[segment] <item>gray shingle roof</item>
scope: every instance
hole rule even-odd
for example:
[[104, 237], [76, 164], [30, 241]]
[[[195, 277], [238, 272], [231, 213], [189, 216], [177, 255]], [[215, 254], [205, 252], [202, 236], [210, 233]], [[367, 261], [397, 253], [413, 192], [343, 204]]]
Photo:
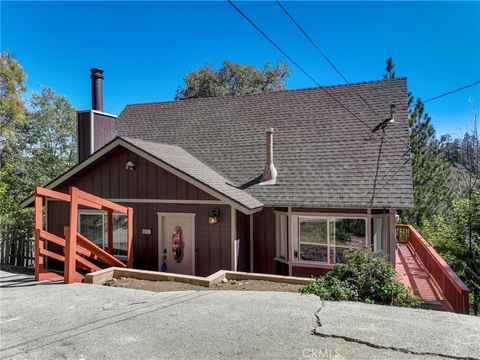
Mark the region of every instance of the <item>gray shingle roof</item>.
[[124, 140], [160, 160], [168, 165], [197, 180], [203, 184], [223, 194], [237, 203], [250, 209], [260, 208], [264, 205], [248, 193], [228, 184], [228, 180], [213, 170], [183, 149], [177, 145], [173, 145], [146, 141], [142, 140], [125, 137], [120, 137]]
[[[370, 130], [337, 103], [321, 88], [314, 88], [273, 93], [128, 105], [119, 117], [117, 125], [118, 135], [155, 143], [178, 145], [192, 156], [231, 183], [241, 185], [261, 174], [265, 161], [265, 129], [271, 127], [275, 128], [274, 141], [274, 162], [278, 172], [277, 185], [271, 186], [255, 185], [245, 190], [255, 198], [266, 205], [286, 206], [408, 208], [413, 206], [411, 166], [408, 156], [402, 157], [408, 148], [408, 131], [406, 79], [400, 78], [378, 81], [326, 87], [326, 89], [372, 128], [390, 115], [390, 103], [396, 103], [395, 122], [387, 125], [382, 146], [380, 136], [376, 136], [370, 141], [364, 140], [371, 134]], [[365, 105], [356, 92], [360, 94], [375, 109], [376, 115]]]

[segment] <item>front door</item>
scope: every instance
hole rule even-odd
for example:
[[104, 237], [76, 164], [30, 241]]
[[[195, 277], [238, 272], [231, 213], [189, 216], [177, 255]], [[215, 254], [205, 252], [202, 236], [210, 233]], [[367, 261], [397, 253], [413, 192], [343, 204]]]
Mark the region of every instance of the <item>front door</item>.
[[185, 213], [159, 213], [159, 270], [167, 272], [194, 275], [195, 270], [194, 251], [195, 242], [194, 220], [195, 214]]

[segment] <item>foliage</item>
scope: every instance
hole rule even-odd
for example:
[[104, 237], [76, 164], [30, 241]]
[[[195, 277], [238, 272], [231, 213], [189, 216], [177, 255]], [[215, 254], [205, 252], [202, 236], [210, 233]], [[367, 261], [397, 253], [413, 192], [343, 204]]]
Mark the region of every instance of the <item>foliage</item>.
[[477, 316], [480, 310], [480, 142], [476, 118], [477, 112], [473, 111], [474, 118], [473, 125], [468, 132], [454, 140], [450, 137], [444, 137], [445, 142], [443, 146], [443, 150], [454, 168], [455, 181], [451, 184], [455, 186], [455, 198], [451, 204], [451, 212], [449, 216], [437, 217], [425, 224], [422, 230], [426, 238], [436, 249], [471, 290], [471, 310]]
[[466, 133], [453, 139], [451, 135], [446, 135], [442, 137], [442, 150], [445, 154], [448, 160], [455, 169], [456, 180], [459, 186], [458, 191], [461, 196], [469, 197], [472, 191], [476, 190], [480, 181], [480, 140], [478, 132], [477, 115], [476, 109], [473, 113], [474, 118], [473, 125]]
[[437, 216], [431, 221], [426, 221], [422, 229], [423, 235], [468, 287], [472, 295], [471, 302], [471, 310], [476, 316], [479, 312], [480, 304], [478, 297], [478, 293], [480, 293], [480, 270], [479, 266], [480, 252], [480, 193], [477, 193], [474, 198], [475, 206], [474, 222], [475, 226], [473, 233], [471, 245], [471, 251], [466, 229], [468, 228], [468, 201], [465, 199], [454, 201], [452, 206], [453, 216], [447, 220]]
[[[431, 219], [436, 214], [444, 214], [448, 212], [449, 205], [452, 195], [450, 184], [452, 170], [441, 148], [441, 143], [435, 138], [435, 130], [431, 122], [431, 117], [425, 111], [424, 105], [419, 97], [413, 107], [414, 97], [410, 92], [408, 100], [409, 110], [410, 155], [412, 166], [412, 172], [414, 196], [414, 209], [407, 211], [401, 213], [402, 222], [415, 224], [419, 226], [423, 223], [424, 219]], [[386, 60], [386, 72], [383, 78], [396, 78], [396, 73], [392, 70], [396, 67], [391, 57]]]
[[[0, 225], [16, 225], [15, 233], [22, 234], [31, 233], [31, 226], [25, 225], [33, 223], [32, 209], [22, 209], [20, 205], [21, 201], [31, 194], [35, 185], [43, 184], [53, 179], [75, 164], [76, 158], [75, 130], [76, 126], [76, 113], [65, 97], [59, 96], [51, 89], [47, 87], [43, 87], [40, 93], [33, 93], [30, 99], [24, 101], [29, 106], [17, 111], [5, 113], [7, 117], [5, 121], [12, 132], [9, 142], [14, 145], [2, 153], [2, 166], [0, 170]], [[10, 85], [2, 81], [0, 93], [4, 94], [11, 92]], [[15, 85], [16, 89], [25, 89], [23, 82], [25, 76], [17, 78]], [[2, 54], [2, 58], [10, 57], [10, 61], [20, 65], [8, 54]], [[22, 121], [17, 121], [14, 117], [22, 118]]]
[[343, 242], [347, 242], [351, 241], [351, 234], [349, 231], [342, 229], [337, 229], [335, 232], [335, 239], [338, 241]]
[[455, 182], [458, 186], [457, 197], [451, 204], [451, 214], [446, 217], [436, 216], [430, 221], [426, 221], [422, 229], [422, 233], [426, 238], [470, 289], [471, 293], [471, 309], [474, 314], [478, 315], [480, 308], [480, 173], [478, 166], [480, 156], [478, 131], [475, 124], [474, 129], [471, 134], [467, 134], [453, 146], [455, 156], [449, 159], [454, 162], [457, 173], [457, 178]]
[[280, 62], [273, 66], [267, 62], [262, 70], [248, 64], [235, 64], [229, 60], [225, 60], [219, 70], [215, 70], [212, 65], [208, 64], [188, 73], [184, 78], [186, 86], [177, 88], [176, 99], [184, 99], [247, 94], [266, 92], [280, 91], [286, 88], [285, 82], [289, 75], [288, 67], [286, 63]]
[[431, 118], [424, 110], [424, 105], [419, 98], [409, 115], [410, 123], [410, 141], [412, 165], [412, 171], [414, 190], [414, 200], [415, 206], [413, 210], [404, 213], [403, 219], [420, 227], [424, 220], [431, 220], [434, 215], [446, 216], [449, 212], [450, 204], [453, 196], [451, 184], [452, 174], [452, 168], [441, 148], [441, 143], [435, 137], [435, 130], [431, 122]]
[[[471, 290], [472, 307], [474, 314], [478, 314], [480, 305], [480, 256], [478, 246], [480, 234], [480, 206], [479, 202], [480, 184], [480, 144], [476, 120], [476, 112], [474, 112], [474, 127], [462, 136], [452, 139], [452, 135], [444, 135], [438, 140], [435, 136], [435, 129], [421, 99], [417, 99], [415, 105], [413, 95], [409, 94], [409, 105], [411, 109], [409, 113], [410, 140], [414, 194], [414, 209], [400, 213], [402, 222], [412, 224], [419, 228], [424, 236], [434, 247]], [[395, 77], [393, 61], [390, 57], [387, 61], [385, 78]]]
[[396, 77], [396, 73], [393, 70], [395, 67], [392, 57], [388, 57], [386, 61], [386, 72], [383, 77], [385, 78], [383, 79], [391, 79]]
[[16, 144], [16, 138], [15, 127], [24, 123], [25, 119], [25, 104], [21, 94], [26, 90], [24, 83], [26, 77], [25, 73], [20, 65], [7, 50], [1, 53], [0, 58], [0, 153], [0, 167], [4, 167], [4, 156]]
[[326, 275], [313, 279], [306, 285], [300, 289], [300, 293], [306, 293], [318, 295], [322, 300], [343, 301], [360, 301], [368, 303], [385, 304], [408, 307], [418, 307], [420, 304], [420, 299], [412, 294], [410, 290], [404, 287], [395, 277], [395, 270], [389, 262], [382, 258], [375, 256], [369, 248], [364, 248], [352, 253], [344, 254], [346, 262], [342, 264], [337, 264]]

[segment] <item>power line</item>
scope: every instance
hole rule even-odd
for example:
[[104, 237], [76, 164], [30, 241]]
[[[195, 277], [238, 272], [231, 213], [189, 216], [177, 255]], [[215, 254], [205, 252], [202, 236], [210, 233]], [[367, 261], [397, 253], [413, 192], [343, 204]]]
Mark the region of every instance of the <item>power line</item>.
[[327, 62], [337, 73], [345, 82], [360, 98], [370, 109], [372, 111], [378, 116], [377, 112], [373, 108], [363, 97], [357, 90], [352, 87], [350, 82], [346, 78], [338, 68], [327, 56], [319, 47], [311, 37], [307, 33], [302, 27], [293, 17], [286, 9], [279, 0], [275, 1], [287, 16], [296, 26], [303, 34]]
[[[349, 109], [345, 105], [326, 89], [302, 67], [294, 60], [261, 29], [241, 10], [230, 0], [227, 0], [230, 5], [246, 20], [268, 41], [289, 60], [310, 79], [321, 89], [337, 103], [355, 118], [371, 131], [372, 134], [379, 135], [376, 131]], [[402, 167], [407, 163], [409, 159], [394, 173], [395, 176]], [[379, 190], [380, 193], [386, 185], [392, 179], [389, 179], [385, 185]], [[408, 148], [406, 153], [401, 157], [401, 159], [411, 150]], [[399, 162], [397, 161], [388, 172]], [[410, 146], [402, 141], [401, 142], [408, 147]]]
[[403, 164], [395, 171], [387, 181], [374, 196], [371, 201], [373, 207], [373, 201], [374, 197], [379, 195], [380, 193], [388, 184], [397, 174], [401, 169], [407, 165], [410, 159], [408, 157]]
[[[427, 99], [421, 103], [426, 103], [443, 97], [460, 91], [474, 86], [480, 84], [480, 80], [475, 82], [471, 83], [461, 87], [434, 97]], [[379, 182], [387, 176], [390, 172], [405, 156], [411, 152], [411, 150], [409, 147], [407, 150], [390, 168], [378, 181]], [[403, 165], [399, 168], [395, 172], [386, 182], [382, 187], [377, 193], [376, 195], [384, 189], [385, 187], [398, 172], [407, 164], [409, 159], [407, 158]], [[407, 109], [416, 105], [411, 105], [401, 109], [403, 110]]]
[[[460, 91], [474, 86], [480, 84], [480, 80], [475, 82], [471, 83], [456, 89], [447, 92], [437, 96], [435, 96], [424, 101], [422, 101], [423, 104], [443, 97]], [[393, 168], [403, 159], [406, 155], [411, 153], [411, 148], [409, 147], [405, 153], [401, 156], [399, 160], [393, 164], [387, 172], [387, 173], [383, 175], [379, 182], [388, 175]], [[394, 176], [405, 166], [408, 161], [408, 158], [403, 165], [390, 177], [384, 185], [378, 192], [382, 191], [385, 186], [389, 183], [393, 176]], [[403, 108], [400, 110], [405, 110], [411, 107], [417, 106], [415, 105], [417, 104], [414, 104], [410, 105]]]
[[[422, 102], [423, 104], [443, 97], [463, 90], [474, 86], [480, 84], [480, 80], [475, 82], [471, 83], [453, 90], [447, 92], [437, 96], [432, 97]], [[378, 182], [382, 181], [399, 162], [406, 156], [411, 153], [411, 149], [409, 147], [406, 152], [391, 166], [388, 170], [378, 181]], [[407, 158], [403, 164], [390, 176], [380, 190], [375, 194], [377, 195], [381, 192], [396, 175], [408, 162], [409, 158]], [[417, 104], [412, 104], [401, 109], [404, 110], [414, 106]]]
[[[383, 179], [387, 177], [392, 169], [396, 167], [396, 165], [400, 163], [403, 159], [406, 156], [410, 154], [411, 150], [409, 147], [398, 160], [389, 168], [381, 178], [376, 181], [378, 183], [380, 183]], [[390, 177], [387, 181], [387, 184], [391, 179]], [[398, 173], [399, 170], [396, 171], [394, 175], [397, 173]], [[371, 193], [370, 191], [366, 194], [368, 195]], [[406, 160], [408, 163], [409, 158], [407, 158]], [[402, 168], [404, 166], [403, 164]]]
[[[426, 100], [422, 101], [423, 104], [443, 97], [463, 90], [474, 86], [480, 84], [480, 81], [476, 81], [476, 82], [471, 83], [461, 87], [454, 90], [452, 90], [437, 96], [435, 96]], [[417, 104], [414, 104], [407, 106], [402, 109], [403, 110], [407, 109], [411, 107], [413, 107]]]
[[344, 109], [358, 120], [366, 127], [371, 131], [373, 130], [366, 122], [361, 119], [354, 113], [349, 109], [339, 100], [327, 90], [314, 78], [302, 67], [295, 61], [278, 45], [263, 31], [241, 10], [230, 0], [227, 0], [230, 5], [243, 17], [262, 35], [278, 50], [289, 60], [310, 79], [321, 89], [327, 94]]
[[[303, 28], [293, 17], [286, 9], [279, 0], [275, 1], [287, 16], [296, 26], [303, 34], [315, 48], [320, 54], [345, 82], [351, 90], [353, 90], [374, 114], [378, 116], [377, 112], [351, 84], [342, 73], [338, 68], [327, 56], [319, 47], [316, 43], [307, 33]], [[390, 121], [393, 119], [394, 106], [392, 103], [391, 108], [391, 113], [390, 118], [385, 119], [380, 122], [375, 128], [371, 129], [371, 136], [366, 140], [370, 140], [376, 133], [380, 129], [385, 129]], [[409, 145], [402, 141], [403, 144], [408, 147]]]
[[321, 87], [321, 85], [294, 60], [281, 48], [264, 32], [244, 13], [230, 0], [227, 0], [230, 5], [236, 10], [258, 31], [278, 50], [288, 59], [319, 87]]
[[[338, 74], [345, 82], [351, 90], [353, 90], [374, 114], [378, 116], [377, 112], [375, 110], [356, 89], [355, 89], [338, 68], [319, 47], [316, 43], [308, 34], [303, 28], [293, 17], [282, 4], [279, 0], [275, 0], [277, 4], [287, 16], [310, 42], [320, 54], [327, 62]], [[371, 129], [371, 134], [369, 138], [366, 138], [366, 140], [370, 140], [376, 133], [380, 128], [384, 130], [393, 118], [394, 107], [391, 112], [390, 118], [385, 119], [380, 122], [375, 128]], [[406, 143], [402, 141], [403, 144], [408, 147]]]

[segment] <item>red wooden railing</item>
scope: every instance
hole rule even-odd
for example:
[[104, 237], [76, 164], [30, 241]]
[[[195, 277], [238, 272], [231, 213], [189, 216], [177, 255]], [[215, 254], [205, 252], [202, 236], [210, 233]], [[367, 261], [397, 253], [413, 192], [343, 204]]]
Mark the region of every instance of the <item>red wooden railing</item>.
[[396, 225], [397, 238], [399, 242], [407, 242], [411, 246], [418, 256], [427, 270], [433, 278], [449, 303], [456, 313], [469, 314], [469, 289], [443, 259], [425, 239], [421, 235], [412, 225]]
[[[62, 280], [66, 283], [82, 282], [85, 276], [79, 270], [90, 272], [100, 270], [99, 266], [91, 261], [100, 262], [108, 266], [123, 267], [132, 267], [133, 257], [132, 250], [133, 228], [133, 209], [112, 202], [82, 191], [75, 187], [69, 187], [69, 195], [59, 192], [39, 187], [35, 187], [35, 277], [36, 281], [45, 280]], [[106, 211], [108, 215], [108, 252], [99, 247], [77, 231], [78, 225], [78, 206], [87, 207]], [[64, 228], [64, 239], [43, 229], [43, 197], [69, 202], [69, 225]], [[127, 215], [127, 265], [113, 256], [113, 211]], [[44, 268], [44, 257], [49, 257], [64, 263], [64, 272], [63, 276]], [[63, 250], [63, 255], [45, 248], [45, 240], [60, 246]]]

